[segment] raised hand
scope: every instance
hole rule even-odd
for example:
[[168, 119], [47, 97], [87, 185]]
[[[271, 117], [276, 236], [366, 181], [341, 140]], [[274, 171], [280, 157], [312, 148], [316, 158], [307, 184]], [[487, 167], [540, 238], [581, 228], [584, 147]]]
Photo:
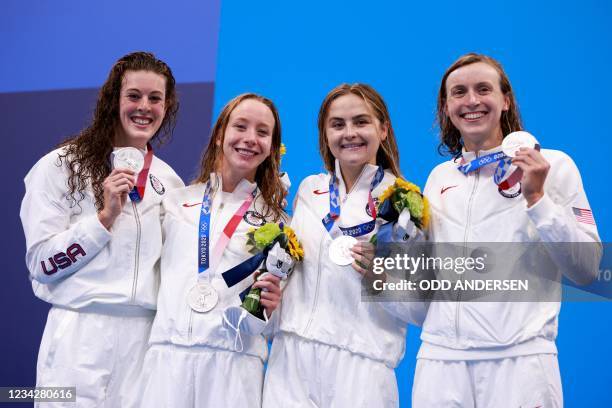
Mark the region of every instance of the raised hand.
[[544, 194], [544, 185], [550, 166], [550, 165], [539, 151], [535, 149], [523, 147], [517, 151], [516, 155], [511, 162], [523, 171], [523, 176], [521, 180], [521, 185], [522, 193], [527, 202], [529, 208], [541, 199]]
[[113, 169], [109, 176], [104, 180], [103, 184], [104, 192], [103, 191], [104, 202], [102, 210], [98, 213], [98, 217], [101, 222], [109, 231], [114, 222], [121, 212], [129, 193], [135, 185], [136, 180], [134, 171], [126, 169]]

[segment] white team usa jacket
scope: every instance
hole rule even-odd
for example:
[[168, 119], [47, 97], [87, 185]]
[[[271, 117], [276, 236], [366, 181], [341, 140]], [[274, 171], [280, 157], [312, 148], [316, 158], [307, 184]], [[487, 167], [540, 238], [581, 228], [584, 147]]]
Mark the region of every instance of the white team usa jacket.
[[[328, 253], [332, 239], [322, 223], [322, 219], [329, 211], [329, 174], [320, 174], [307, 177], [301, 184], [296, 199], [295, 208], [291, 224], [303, 245], [305, 256], [303, 261], [297, 265], [284, 290], [280, 318], [280, 330], [296, 334], [304, 338], [340, 348], [383, 363], [392, 368], [396, 366], [405, 353], [406, 322], [418, 324], [422, 322], [426, 309], [423, 304], [411, 302], [396, 306], [389, 302], [364, 302], [361, 297], [362, 290], [361, 275], [350, 266], [339, 266], [330, 261]], [[338, 177], [341, 202], [340, 226], [348, 227], [373, 220], [367, 209], [367, 199], [371, 181], [377, 170], [377, 166], [367, 164], [350, 193], [346, 191], [342, 177]], [[371, 192], [374, 199], [395, 181], [395, 176], [386, 170], [384, 180]], [[368, 241], [382, 223], [380, 218], [374, 231], [357, 239]], [[339, 165], [336, 160], [336, 174], [340, 175]]]
[[[219, 301], [213, 309], [205, 313], [201, 313], [191, 310], [187, 300], [187, 294], [198, 281], [198, 233], [201, 208], [205, 187], [203, 182], [170, 192], [163, 202], [165, 217], [163, 223], [164, 242], [161, 259], [161, 282], [159, 291], [157, 312], [153, 325], [150, 340], [151, 344], [171, 344], [189, 346], [206, 346], [236, 352], [235, 334], [228, 331], [222, 324], [223, 311], [230, 306], [237, 306], [241, 304], [239, 294], [255, 282], [252, 274], [230, 289], [222, 278], [222, 273], [253, 256], [247, 250], [247, 232], [266, 223], [263, 199], [258, 194], [242, 218], [223, 253], [222, 258], [216, 270], [204, 272], [202, 279], [211, 283], [219, 296]], [[230, 219], [255, 188], [256, 184], [243, 179], [232, 193], [222, 192], [221, 178], [212, 173], [211, 177], [214, 194], [212, 201], [209, 257], [213, 256], [214, 248], [224, 228]], [[258, 357], [264, 362], [267, 358], [267, 343], [263, 335], [253, 336], [242, 334], [243, 353]]]
[[161, 225], [160, 220], [161, 200], [170, 191], [184, 185], [178, 175], [165, 163], [157, 157], [153, 158], [146, 185], [144, 198], [139, 202], [128, 201], [109, 232], [98, 220], [92, 188], [86, 188], [84, 200], [73, 206], [68, 198], [68, 173], [65, 160], [60, 163], [59, 156], [61, 149], [56, 149], [40, 159], [24, 178], [26, 192], [21, 207], [20, 215], [26, 238], [26, 261], [35, 295], [41, 299], [57, 306], [73, 309], [92, 308], [96, 310], [110, 310], [115, 306], [133, 306], [155, 310], [159, 278], [155, 268], [161, 252]]
[[[529, 209], [522, 194], [501, 194], [493, 180], [496, 165], [488, 165], [466, 176], [457, 169], [461, 159], [451, 160], [439, 165], [431, 172], [424, 192], [430, 203], [432, 214], [429, 236], [433, 242], [464, 243], [508, 243], [512, 242], [533, 243], [537, 242], [552, 243], [589, 242], [594, 244], [577, 246], [575, 251], [547, 251], [560, 272], [577, 283], [587, 283], [596, 276], [601, 254], [601, 246], [595, 222], [587, 222], [576, 216], [577, 209], [590, 213], [590, 208], [577, 167], [564, 152], [543, 149], [541, 153], [550, 164], [550, 169], [544, 185], [545, 196]], [[507, 356], [541, 352], [554, 354], [560, 303], [556, 302], [432, 302], [422, 330], [423, 343], [419, 356], [445, 359], [450, 355], [435, 346], [448, 349], [463, 350], [490, 348], [507, 349]], [[463, 152], [463, 160], [467, 163], [477, 156], [472, 152]], [[500, 151], [499, 147], [486, 151], [478, 152], [478, 156]], [[529, 264], [519, 264], [515, 268], [529, 268]]]

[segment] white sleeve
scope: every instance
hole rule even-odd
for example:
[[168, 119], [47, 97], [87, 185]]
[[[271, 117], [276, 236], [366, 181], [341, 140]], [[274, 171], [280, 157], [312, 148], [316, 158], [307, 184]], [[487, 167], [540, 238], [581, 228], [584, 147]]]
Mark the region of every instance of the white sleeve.
[[426, 317], [430, 302], [426, 301], [408, 300], [402, 301], [379, 301], [378, 303], [385, 311], [404, 322], [410, 324], [421, 327]]
[[96, 213], [89, 215], [81, 216], [78, 222], [70, 224], [72, 210], [67, 199], [66, 174], [63, 166], [59, 166], [58, 155], [54, 152], [41, 159], [24, 178], [26, 192], [21, 205], [20, 214], [26, 240], [26, 263], [32, 278], [42, 283], [55, 282], [76, 272], [89, 262], [109, 242], [111, 235], [99, 221]]
[[[425, 319], [429, 305], [429, 298], [425, 296], [418, 288], [418, 280], [423, 279], [430, 279], [432, 278], [421, 273], [424, 271], [416, 271], [414, 274], [407, 270], [399, 269], [398, 264], [391, 270], [386, 270], [383, 272], [385, 277], [384, 282], [387, 284], [393, 284], [398, 285], [405, 281], [410, 281], [417, 286], [413, 290], [395, 290], [387, 289], [382, 294], [382, 298], [377, 302], [386, 312], [403, 321], [420, 327]], [[395, 243], [390, 246], [391, 251], [386, 257], [393, 259], [396, 254], [403, 255], [410, 253], [411, 250], [417, 250], [422, 246], [414, 246], [419, 242], [422, 244], [427, 241], [412, 239], [404, 243]]]
[[[587, 284], [596, 278], [602, 254], [602, 246], [586, 195], [584, 191], [580, 174], [574, 162], [567, 155], [563, 154], [563, 160], [559, 161], [556, 168], [551, 167], [550, 189], [545, 189], [545, 195], [535, 204], [526, 210], [529, 217], [534, 224], [551, 257], [563, 274], [576, 283], [582, 285]], [[584, 218], [577, 215], [581, 212], [588, 215]], [[587, 220], [590, 213], [592, 223]]]

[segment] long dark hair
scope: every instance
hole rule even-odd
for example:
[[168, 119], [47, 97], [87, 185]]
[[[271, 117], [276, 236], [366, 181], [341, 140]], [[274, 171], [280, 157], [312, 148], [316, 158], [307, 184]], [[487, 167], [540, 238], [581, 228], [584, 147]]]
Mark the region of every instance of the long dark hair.
[[95, 199], [95, 206], [100, 211], [103, 206], [103, 181], [111, 172], [109, 157], [113, 149], [113, 141], [119, 119], [119, 104], [120, 92], [124, 76], [127, 71], [150, 71], [163, 76], [166, 80], [165, 104], [166, 112], [160, 128], [151, 140], [158, 146], [168, 141], [173, 133], [179, 106], [175, 88], [175, 80], [171, 70], [167, 64], [155, 57], [153, 53], [143, 52], [135, 52], [126, 55], [119, 59], [113, 66], [105, 82], [99, 92], [93, 119], [90, 125], [78, 134], [67, 139], [60, 144], [64, 149], [60, 156], [60, 161], [65, 160], [69, 172], [68, 185], [68, 195], [71, 205], [75, 205], [85, 198], [84, 192], [90, 182], [92, 187]]
[[447, 101], [446, 82], [449, 75], [454, 71], [462, 67], [476, 63], [481, 62], [488, 64], [496, 70], [500, 79], [500, 87], [503, 94], [507, 97], [509, 104], [508, 110], [501, 113], [500, 123], [503, 137], [514, 131], [518, 131], [523, 129], [519, 110], [510, 81], [501, 64], [493, 58], [485, 55], [473, 53], [469, 53], [460, 57], [446, 70], [441, 82], [438, 95], [436, 121], [440, 129], [440, 142], [438, 149], [440, 154], [448, 153], [454, 156], [460, 154], [463, 147], [459, 130], [453, 125], [450, 119], [446, 114], [446, 105]]
[[270, 154], [258, 167], [256, 171], [255, 179], [266, 207], [262, 211], [266, 219], [271, 215], [275, 222], [284, 218], [282, 202], [286, 192], [281, 183], [279, 172], [280, 163], [281, 129], [280, 117], [277, 109], [271, 100], [260, 95], [252, 93], [245, 93], [234, 98], [227, 103], [219, 115], [213, 127], [207, 147], [202, 156], [199, 175], [195, 178], [194, 183], [205, 183], [209, 180], [211, 172], [218, 172], [223, 154], [223, 143], [230, 116], [236, 107], [242, 102], [249, 99], [253, 99], [262, 103], [269, 108], [275, 120]]

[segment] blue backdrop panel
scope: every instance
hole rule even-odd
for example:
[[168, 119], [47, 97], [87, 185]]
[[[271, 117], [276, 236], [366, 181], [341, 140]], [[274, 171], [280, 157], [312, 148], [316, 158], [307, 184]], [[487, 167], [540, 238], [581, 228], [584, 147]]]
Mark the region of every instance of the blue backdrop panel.
[[112, 62], [128, 52], [139, 50], [151, 50], [170, 65], [178, 82], [213, 82], [215, 77], [220, 0], [193, 1], [177, 0], [171, 3], [161, 0], [136, 1], [128, 0], [83, 1], [79, 0], [5, 0], [0, 7], [0, 34], [3, 44], [0, 50], [0, 92], [97, 87], [105, 80]]
[[[304, 177], [323, 169], [318, 153], [316, 120], [321, 101], [330, 89], [342, 82], [367, 82], [381, 92], [389, 107], [401, 154], [401, 167], [405, 177], [423, 186], [431, 168], [445, 159], [436, 154], [437, 136], [433, 124], [439, 82], [446, 68], [461, 54], [472, 51], [490, 54], [503, 63], [514, 86], [526, 128], [538, 138], [544, 147], [563, 150], [572, 156], [580, 169], [602, 239], [611, 240], [612, 217], [608, 211], [610, 196], [608, 181], [612, 175], [608, 159], [612, 137], [609, 125], [609, 96], [612, 92], [612, 84], [608, 79], [612, 56], [611, 6], [609, 2], [593, 0], [580, 2], [556, 1], [493, 1], [475, 4], [448, 0], [429, 2], [399, 1], [368, 1], [250, 2], [223, 0], [215, 98], [216, 113], [234, 95], [247, 91], [259, 92], [273, 99], [280, 109], [284, 141], [288, 149], [282, 165], [290, 173], [294, 186], [291, 197]], [[612, 359], [607, 350], [612, 334], [612, 306], [608, 303], [567, 303], [562, 306], [558, 343], [566, 406], [612, 406], [612, 397], [608, 389]], [[397, 369], [401, 406], [409, 408], [419, 331], [410, 327], [405, 358]]]

